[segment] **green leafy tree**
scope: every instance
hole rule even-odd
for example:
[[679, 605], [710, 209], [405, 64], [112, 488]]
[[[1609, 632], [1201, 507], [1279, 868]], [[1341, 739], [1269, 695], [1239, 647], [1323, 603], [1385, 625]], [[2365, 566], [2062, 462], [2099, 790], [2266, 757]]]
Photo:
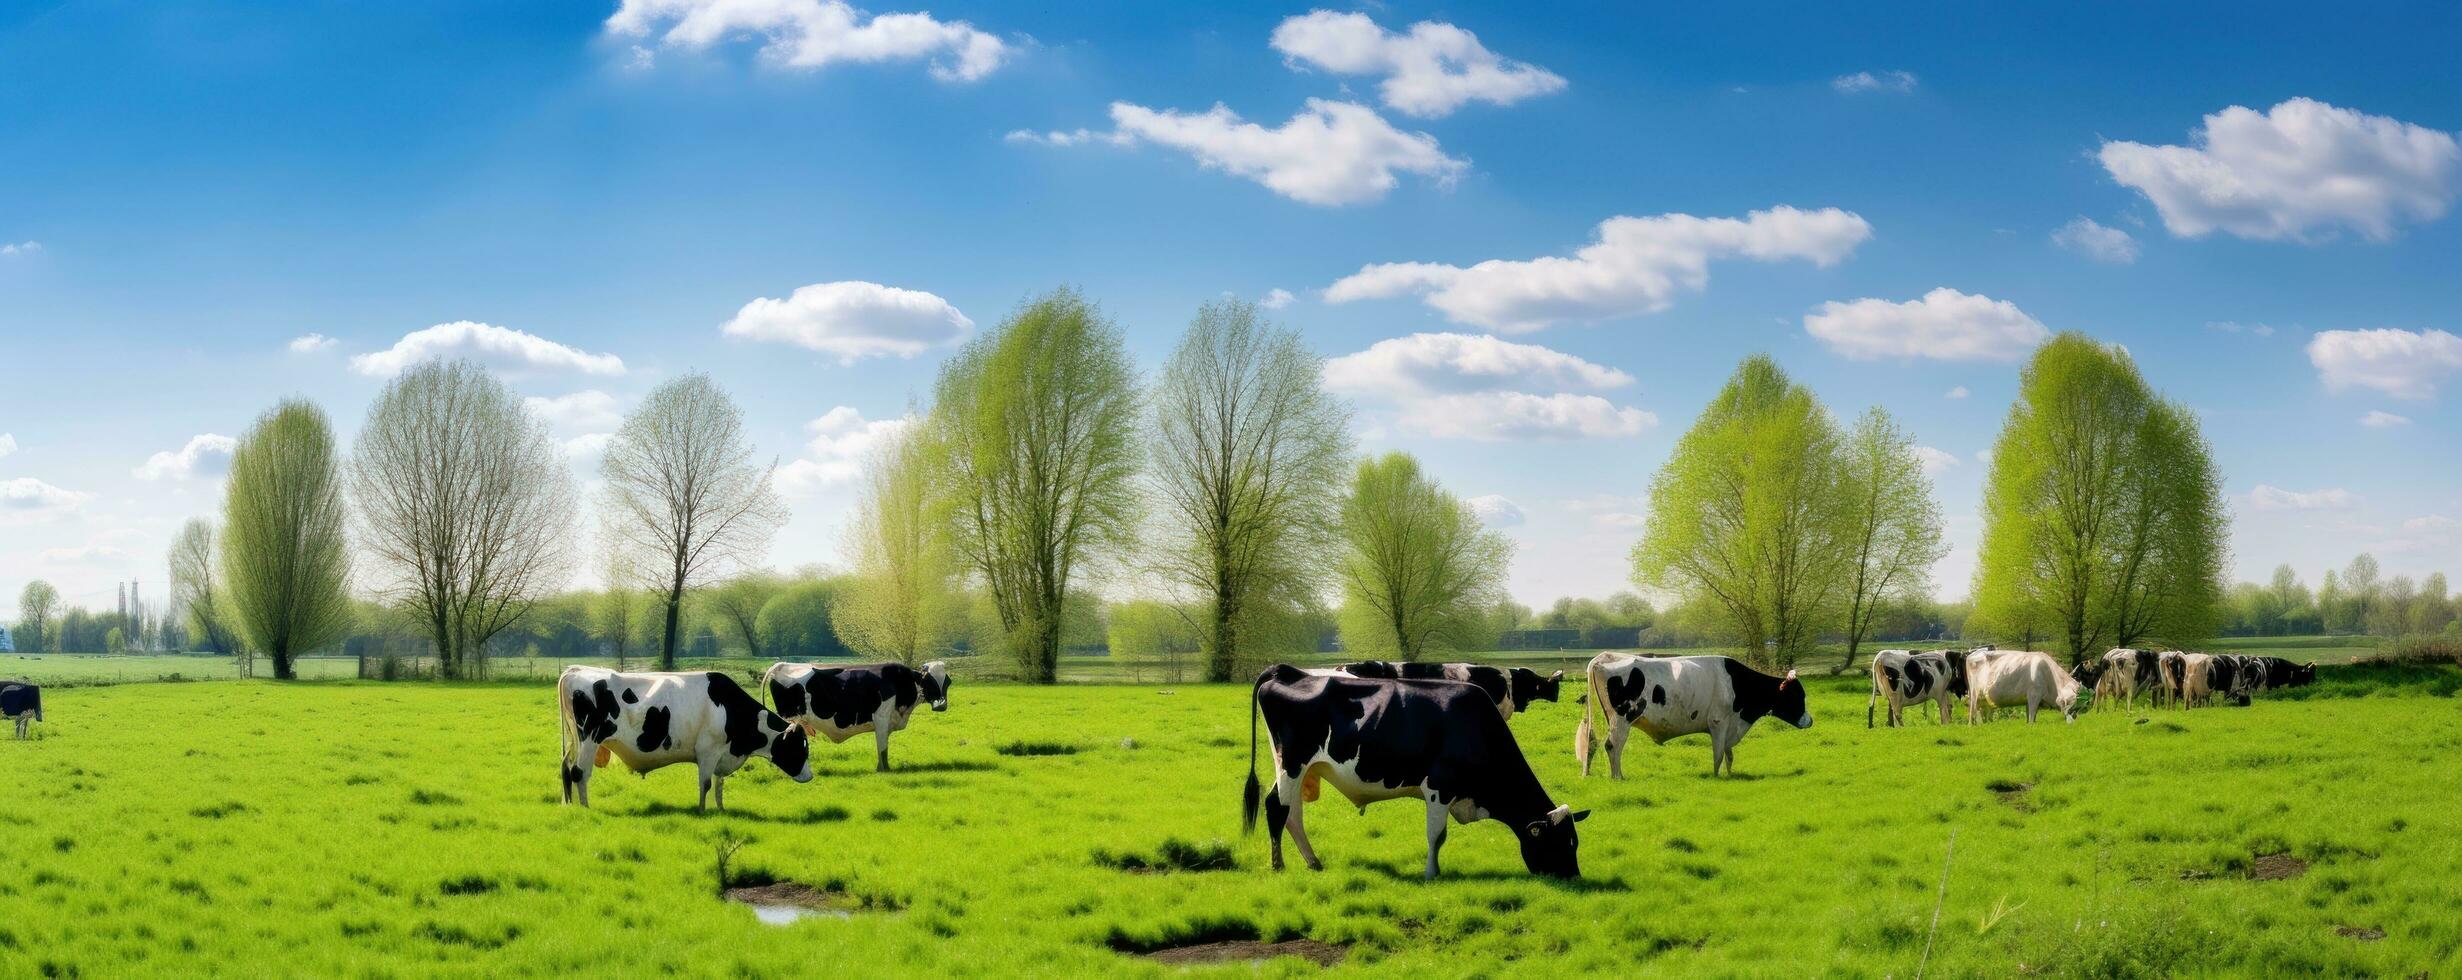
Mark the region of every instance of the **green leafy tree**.
[[2148, 406], [2135, 445], [2124, 461], [2126, 501], [2117, 515], [2111, 599], [2108, 608], [2113, 645], [2133, 648], [2146, 638], [2160, 638], [2173, 647], [2194, 647], [2219, 631], [2229, 526], [2221, 476], [2192, 412], [2184, 405], [2158, 398]]
[[1435, 653], [1479, 649], [1491, 642], [1489, 612], [1503, 596], [1502, 585], [1513, 549], [1505, 536], [1487, 529], [1469, 504], [1440, 487], [1409, 454], [1394, 452], [1360, 463], [1342, 505], [1341, 528], [1348, 547], [1339, 574], [1344, 599], [1339, 628], [1346, 649], [1356, 655], [1416, 661]]
[[20, 652], [51, 652], [59, 643], [53, 636], [53, 621], [59, 598], [56, 588], [45, 580], [36, 579], [29, 582], [21, 591], [19, 599], [19, 617], [18, 635], [13, 642]]
[[785, 660], [807, 660], [824, 657], [844, 657], [848, 651], [838, 638], [833, 620], [843, 589], [843, 582], [832, 579], [800, 581], [781, 590], [761, 610], [758, 616], [758, 631], [776, 657]]
[[690, 374], [657, 386], [622, 424], [601, 459], [601, 474], [605, 481], [599, 505], [603, 541], [621, 556], [621, 567], [634, 575], [634, 584], [656, 590], [661, 599], [661, 669], [672, 670], [683, 632], [682, 620], [687, 592], [740, 569], [757, 565], [789, 513], [771, 485], [774, 466], [756, 466], [737, 405], [707, 374]]
[[225, 596], [216, 583], [219, 573], [215, 526], [205, 518], [190, 518], [175, 536], [168, 557], [168, 563], [173, 601], [186, 617], [196, 640], [218, 655], [233, 655], [236, 643], [224, 602]]
[[1940, 511], [1911, 435], [1883, 410], [1875, 407], [1862, 416], [1844, 442], [1841, 471], [1845, 479], [1837, 489], [1847, 496], [1845, 536], [1850, 552], [1846, 615], [1843, 628], [1846, 650], [1842, 669], [1852, 667], [1863, 642], [1891, 606], [1927, 598], [1931, 592], [1930, 569], [1947, 552], [1942, 540]]
[[271, 659], [277, 679], [293, 679], [295, 657], [340, 642], [349, 632], [355, 615], [347, 589], [351, 569], [345, 536], [346, 517], [338, 457], [330, 424], [321, 409], [306, 401], [285, 401], [259, 418], [237, 444], [232, 456], [226, 492], [220, 567], [235, 630], [242, 644]]
[[846, 646], [868, 655], [916, 666], [954, 643], [965, 630], [964, 603], [954, 588], [957, 564], [951, 540], [947, 494], [940, 491], [940, 451], [931, 428], [911, 422], [875, 448], [865, 471], [861, 497], [847, 531], [847, 552], [853, 556], [854, 571], [833, 623]]
[[758, 616], [765, 605], [788, 587], [787, 579], [771, 571], [755, 569], [737, 575], [698, 595], [699, 610], [714, 631], [741, 644], [749, 657], [759, 658], [767, 655], [769, 648], [759, 630]]
[[1711, 631], [1742, 647], [1750, 659], [1772, 650], [1777, 666], [1791, 666], [1821, 635], [1841, 625], [1855, 581], [1854, 496], [1843, 436], [1812, 392], [1794, 382], [1765, 354], [1747, 358], [1684, 436], [1654, 478], [1643, 536], [1633, 551], [1635, 578], [1639, 584], [1675, 594]]
[[1339, 495], [1351, 450], [1348, 408], [1322, 388], [1323, 364], [1295, 331], [1271, 326], [1247, 301], [1227, 300], [1203, 306], [1164, 368], [1152, 397], [1149, 476], [1163, 532], [1150, 552], [1160, 576], [1200, 599], [1207, 680], [1229, 682], [1245, 663], [1243, 624], [1259, 614], [1291, 610], [1322, 589], [1335, 548]]
[[943, 478], [952, 508], [955, 552], [984, 585], [1005, 635], [1004, 647], [1019, 663], [1021, 680], [1054, 683], [1071, 585], [1091, 572], [1096, 562], [1126, 554], [1137, 519], [1138, 403], [1135, 378], [1119, 328], [1073, 290], [1062, 289], [1030, 302], [944, 363], [936, 385], [932, 426], [948, 467]]

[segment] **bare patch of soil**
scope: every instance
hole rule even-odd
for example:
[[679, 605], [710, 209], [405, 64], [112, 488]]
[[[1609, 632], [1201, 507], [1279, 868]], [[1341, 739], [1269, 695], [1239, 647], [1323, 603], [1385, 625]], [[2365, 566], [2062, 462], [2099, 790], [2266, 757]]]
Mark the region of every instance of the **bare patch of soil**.
[[2336, 928], [2336, 935], [2364, 942], [2373, 942], [2381, 940], [2387, 935], [2381, 928], [2371, 927], [2363, 927], [2346, 925]]
[[1307, 939], [1294, 939], [1270, 943], [1257, 940], [1234, 940], [1164, 948], [1140, 954], [1146, 959], [1164, 964], [1205, 964], [1229, 962], [1260, 962], [1282, 956], [1296, 956], [1324, 966], [1333, 966], [1347, 955], [1348, 946]]
[[2293, 879], [2305, 875], [2309, 868], [2308, 862], [2286, 853], [2257, 855], [2248, 869], [2247, 876], [2250, 880], [2264, 881]]

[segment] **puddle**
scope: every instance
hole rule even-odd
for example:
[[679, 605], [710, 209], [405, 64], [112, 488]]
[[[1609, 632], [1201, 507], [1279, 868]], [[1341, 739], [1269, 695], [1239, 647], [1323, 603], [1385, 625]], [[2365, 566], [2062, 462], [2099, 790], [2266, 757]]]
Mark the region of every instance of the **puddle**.
[[860, 904], [843, 893], [818, 889], [796, 882], [781, 882], [766, 885], [728, 889], [724, 893], [724, 899], [751, 907], [758, 921], [766, 925], [783, 926], [809, 918], [848, 919]]
[[1235, 940], [1164, 948], [1140, 954], [1144, 958], [1157, 963], [1176, 964], [1201, 964], [1235, 962], [1261, 962], [1281, 956], [1297, 956], [1323, 966], [1331, 966], [1341, 961], [1348, 952], [1347, 946], [1306, 939], [1295, 939], [1271, 943], [1254, 940]]

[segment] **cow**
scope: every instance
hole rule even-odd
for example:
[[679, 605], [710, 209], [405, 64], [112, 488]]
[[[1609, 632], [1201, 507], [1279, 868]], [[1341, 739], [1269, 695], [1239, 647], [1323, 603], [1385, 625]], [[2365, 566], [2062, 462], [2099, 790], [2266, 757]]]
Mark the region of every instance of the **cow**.
[[1470, 663], [1434, 663], [1379, 661], [1365, 661], [1342, 665], [1338, 669], [1353, 676], [1393, 679], [1451, 680], [1472, 684], [1488, 694], [1506, 719], [1537, 701], [1556, 702], [1559, 698], [1562, 669], [1545, 676], [1527, 667], [1502, 668]]
[[1568, 879], [1579, 877], [1577, 823], [1589, 816], [1553, 802], [1536, 777], [1507, 724], [1484, 690], [1457, 681], [1366, 678], [1310, 673], [1284, 663], [1262, 672], [1252, 689], [1251, 763], [1243, 796], [1243, 831], [1253, 831], [1262, 792], [1256, 773], [1257, 727], [1261, 718], [1269, 737], [1275, 780], [1263, 803], [1272, 843], [1272, 868], [1283, 870], [1282, 835], [1286, 828], [1308, 869], [1324, 869], [1304, 832], [1303, 809], [1328, 783], [1359, 808], [1387, 799], [1423, 799], [1427, 815], [1426, 879], [1435, 880], [1449, 821], [1464, 824], [1493, 819], [1512, 829], [1527, 869], [1533, 874]]
[[2157, 655], [2161, 699], [2177, 706], [2186, 707], [2186, 654], [2179, 651], [2163, 651]]
[[2237, 654], [2210, 654], [2207, 665], [2209, 690], [2241, 706], [2247, 706], [2255, 694], [2265, 689], [2265, 675], [2256, 658]]
[[16, 738], [21, 740], [29, 737], [29, 722], [43, 720], [40, 686], [20, 681], [10, 681], [0, 685], [0, 718], [13, 722]]
[[2073, 722], [2078, 711], [2079, 682], [2067, 671], [2062, 670], [2050, 654], [2032, 651], [1980, 651], [1968, 655], [1968, 724], [1980, 724], [1985, 712], [2004, 704], [2012, 706], [2023, 703], [2029, 724], [2035, 720], [2038, 710], [2046, 704], [2056, 705], [2066, 721]]
[[2260, 689], [2267, 689], [2304, 686], [2315, 683], [2317, 668], [2314, 664], [2300, 664], [2282, 658], [2270, 657], [2252, 657], [2262, 678]]
[[2118, 701], [2126, 710], [2133, 711], [2137, 695], [2142, 691], [2159, 706], [2164, 688], [2160, 673], [2160, 657], [2153, 651], [2122, 648], [2114, 648], [2103, 655], [2100, 678], [2093, 688], [2098, 703], [2107, 699]]
[[777, 712], [812, 735], [826, 737], [835, 744], [867, 731], [874, 735], [877, 772], [890, 772], [888, 749], [890, 735], [906, 727], [918, 705], [928, 703], [934, 712], [946, 712], [951, 681], [944, 661], [932, 661], [915, 668], [894, 662], [840, 667], [781, 662], [771, 664], [761, 680]]
[[566, 802], [589, 806], [589, 784], [593, 769], [605, 766], [612, 754], [638, 774], [686, 761], [697, 764], [701, 807], [707, 808], [714, 793], [719, 810], [724, 810], [723, 780], [754, 756], [765, 757], [799, 784], [812, 779], [806, 733], [779, 714], [770, 711], [727, 674], [716, 672], [624, 672], [573, 664], [560, 673], [557, 686], [564, 742], [561, 772]]
[[1904, 709], [1907, 705], [1929, 701], [1937, 702], [1941, 724], [1950, 722], [1953, 701], [1964, 698], [1966, 684], [1965, 657], [1957, 652], [1944, 650], [1918, 652], [1899, 649], [1876, 652], [1870, 665], [1873, 683], [1872, 699], [1868, 701], [1867, 728], [1874, 727], [1874, 708], [1881, 701], [1887, 701], [1887, 723], [1894, 727], [1904, 725]]
[[2206, 702], [2213, 692], [2212, 684], [2213, 676], [2210, 670], [2211, 654], [2182, 652], [2165, 661], [2168, 680], [2178, 703], [2184, 709], [2196, 707]]
[[1605, 736], [1612, 778], [1622, 779], [1621, 756], [1632, 731], [1637, 729], [1659, 744], [1684, 735], [1707, 733], [1712, 737], [1713, 777], [1722, 770], [1733, 774], [1733, 748], [1760, 718], [1771, 715], [1802, 730], [1812, 726], [1803, 687], [1791, 669], [1782, 677], [1771, 677], [1730, 658], [1721, 656], [1654, 658], [1603, 651], [1587, 665], [1587, 704], [1576, 734], [1575, 753], [1587, 777], [1595, 735], [1593, 716], [1600, 709], [1613, 716]]

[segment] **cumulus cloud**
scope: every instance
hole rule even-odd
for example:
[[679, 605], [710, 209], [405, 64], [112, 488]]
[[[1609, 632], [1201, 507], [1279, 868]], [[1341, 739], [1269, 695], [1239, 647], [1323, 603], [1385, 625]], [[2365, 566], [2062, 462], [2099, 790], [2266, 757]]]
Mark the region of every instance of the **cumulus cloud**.
[[1450, 333], [1422, 333], [1380, 341], [1364, 350], [1327, 361], [1324, 377], [1329, 389], [1397, 398], [1411, 398], [1525, 387], [1608, 389], [1632, 384], [1630, 374], [1542, 346], [1509, 342], [1491, 336]]
[[216, 477], [228, 472], [231, 455], [236, 446], [236, 438], [207, 432], [194, 436], [179, 450], [154, 452], [144, 464], [131, 471], [136, 478], [149, 481], [171, 480], [182, 481], [198, 477]]
[[87, 492], [67, 490], [31, 477], [20, 477], [0, 482], [0, 524], [18, 525], [48, 522], [82, 507], [94, 495]]
[[1844, 94], [1883, 93], [1900, 94], [1912, 93], [1918, 85], [1919, 79], [1911, 72], [1893, 70], [1876, 73], [1869, 71], [1861, 71], [1833, 78], [1830, 83], [1834, 90]]
[[293, 339], [287, 343], [288, 350], [294, 353], [314, 353], [332, 349], [340, 343], [336, 339], [322, 334], [313, 332]]
[[1491, 494], [1470, 498], [1466, 501], [1483, 523], [1492, 528], [1506, 528], [1525, 524], [1526, 516], [1517, 504], [1504, 496]]
[[129, 528], [118, 528], [101, 532], [90, 537], [80, 546], [43, 549], [39, 556], [44, 563], [57, 566], [95, 565], [127, 561], [134, 556], [129, 547], [143, 536], [140, 531]]
[[1871, 234], [1869, 223], [1856, 214], [1834, 208], [1808, 211], [1782, 206], [1736, 218], [1704, 218], [1683, 214], [1611, 218], [1597, 226], [1597, 239], [1570, 257], [1552, 256], [1528, 260], [1492, 259], [1467, 267], [1421, 262], [1372, 264], [1328, 287], [1324, 298], [1334, 303], [1416, 294], [1451, 321], [1512, 333], [1533, 331], [1562, 320], [1596, 320], [1657, 312], [1671, 306], [1677, 294], [1705, 288], [1710, 260], [1743, 258], [1767, 262], [1801, 259], [1826, 268], [1844, 259]]
[[16, 243], [0, 243], [0, 258], [23, 256], [30, 256], [44, 251], [44, 246], [38, 241], [30, 240]]
[[2270, 337], [2276, 330], [2270, 325], [2259, 323], [2250, 324], [2233, 321], [2209, 321], [2206, 325], [2208, 329], [2234, 334], [2247, 334], [2260, 337]]
[[2317, 240], [2348, 228], [2376, 241], [2391, 238], [2402, 223], [2432, 221], [2447, 212], [2462, 181], [2462, 146], [2448, 133], [2298, 97], [2261, 112], [2237, 105], [2207, 116], [2187, 146], [2110, 141], [2100, 146], [2099, 160], [2116, 181], [2146, 195], [2174, 236], [2200, 237], [2219, 230], [2244, 238], [2264, 240]]
[[2446, 532], [2462, 529], [2462, 522], [2442, 515], [2427, 515], [2407, 520], [2402, 524], [2405, 531], [2417, 533], [2429, 533]]
[[1920, 445], [1913, 448], [1913, 453], [1918, 459], [1922, 470], [1929, 475], [1958, 465], [1959, 461], [1955, 455], [1933, 447]]
[[[761, 55], [773, 64], [792, 68], [815, 69], [846, 62], [870, 64], [929, 59], [931, 75], [944, 81], [976, 82], [1001, 66], [1012, 53], [1008, 43], [963, 21], [942, 21], [927, 13], [892, 13], [869, 16], [840, 0], [625, 0], [603, 26], [611, 36], [643, 39], [654, 34], [663, 47], [697, 50], [755, 34], [763, 40]], [[645, 71], [655, 63], [649, 49], [635, 45], [628, 66]]]
[[592, 389], [553, 397], [532, 396], [524, 399], [526, 407], [534, 414], [560, 431], [581, 432], [612, 430], [622, 423], [621, 403], [616, 397], [604, 391]]
[[1951, 400], [1958, 400], [1968, 398], [1970, 394], [1969, 389], [1965, 386], [1959, 385], [1953, 387], [1946, 392], [1944, 397]]
[[613, 354], [593, 354], [519, 330], [479, 322], [459, 321], [437, 325], [411, 332], [387, 350], [353, 356], [349, 361], [354, 371], [372, 377], [392, 377], [418, 363], [434, 357], [466, 357], [509, 373], [568, 371], [597, 375], [623, 375], [626, 369], [621, 359]]
[[1944, 360], [1978, 360], [2017, 361], [2051, 335], [2045, 326], [2010, 303], [1941, 286], [1914, 301], [1894, 302], [1875, 298], [1826, 302], [1803, 319], [1807, 332], [1835, 351], [1851, 359], [1866, 360], [1894, 357], [1920, 357]]
[[802, 286], [784, 299], [757, 298], [743, 306], [721, 330], [726, 336], [739, 339], [789, 343], [836, 357], [843, 365], [871, 356], [911, 357], [935, 346], [960, 341], [973, 329], [974, 322], [938, 295], [861, 281], [843, 281]]
[[1280, 288], [1272, 288], [1258, 304], [1263, 308], [1271, 310], [1287, 307], [1295, 298], [1291, 292]]
[[604, 453], [614, 434], [610, 432], [587, 433], [564, 440], [560, 445], [561, 450], [568, 459], [575, 462], [587, 462], [599, 459]]
[[2277, 510], [2347, 510], [2356, 505], [2358, 497], [2346, 489], [2332, 488], [2306, 492], [2291, 491], [2260, 483], [2250, 494], [2250, 501], [2253, 508], [2260, 511]]
[[2080, 215], [2052, 233], [2051, 239], [2056, 245], [2100, 262], [2115, 264], [2130, 264], [2141, 254], [2139, 244], [2124, 230], [2106, 226]]
[[1245, 121], [1221, 103], [1204, 113], [1157, 110], [1123, 101], [1111, 104], [1114, 133], [1049, 134], [1039, 138], [1016, 132], [1009, 136], [1062, 145], [1098, 141], [1125, 145], [1141, 141], [1184, 151], [1204, 166], [1249, 179], [1293, 200], [1324, 207], [1378, 201], [1399, 183], [1397, 173], [1417, 174], [1448, 187], [1469, 165], [1443, 153], [1434, 136], [1398, 130], [1368, 106], [1311, 98], [1303, 109], [1280, 127], [1271, 129]]
[[2401, 399], [2426, 400], [2434, 397], [2438, 382], [2462, 369], [2462, 338], [2442, 330], [2369, 329], [2365, 330], [2330, 330], [2317, 333], [2306, 347], [2307, 354], [2329, 391], [2361, 386]]
[[906, 417], [866, 421], [856, 408], [838, 405], [821, 417], [806, 423], [811, 437], [806, 446], [807, 456], [779, 466], [775, 482], [781, 493], [791, 496], [809, 496], [852, 481], [861, 471], [863, 462], [875, 448], [913, 423]]
[[2379, 410], [2371, 410], [2359, 419], [2361, 425], [2372, 428], [2390, 428], [2409, 424], [2413, 421], [2407, 417]]
[[1271, 44], [1295, 68], [1312, 68], [1342, 75], [1382, 75], [1379, 90], [1384, 105], [1414, 117], [1441, 117], [1474, 100], [1502, 106], [1564, 89], [1566, 80], [1542, 68], [1500, 57], [1487, 49], [1473, 33], [1448, 23], [1424, 21], [1413, 24], [1405, 35], [1388, 32], [1364, 14], [1319, 10], [1286, 19], [1272, 33]]
[[1565, 393], [1543, 395], [1520, 392], [1483, 392], [1442, 396], [1417, 403], [1401, 420], [1405, 426], [1435, 437], [1491, 441], [1629, 437], [1657, 426], [1657, 415], [1643, 410], [1617, 406], [1600, 396]]

